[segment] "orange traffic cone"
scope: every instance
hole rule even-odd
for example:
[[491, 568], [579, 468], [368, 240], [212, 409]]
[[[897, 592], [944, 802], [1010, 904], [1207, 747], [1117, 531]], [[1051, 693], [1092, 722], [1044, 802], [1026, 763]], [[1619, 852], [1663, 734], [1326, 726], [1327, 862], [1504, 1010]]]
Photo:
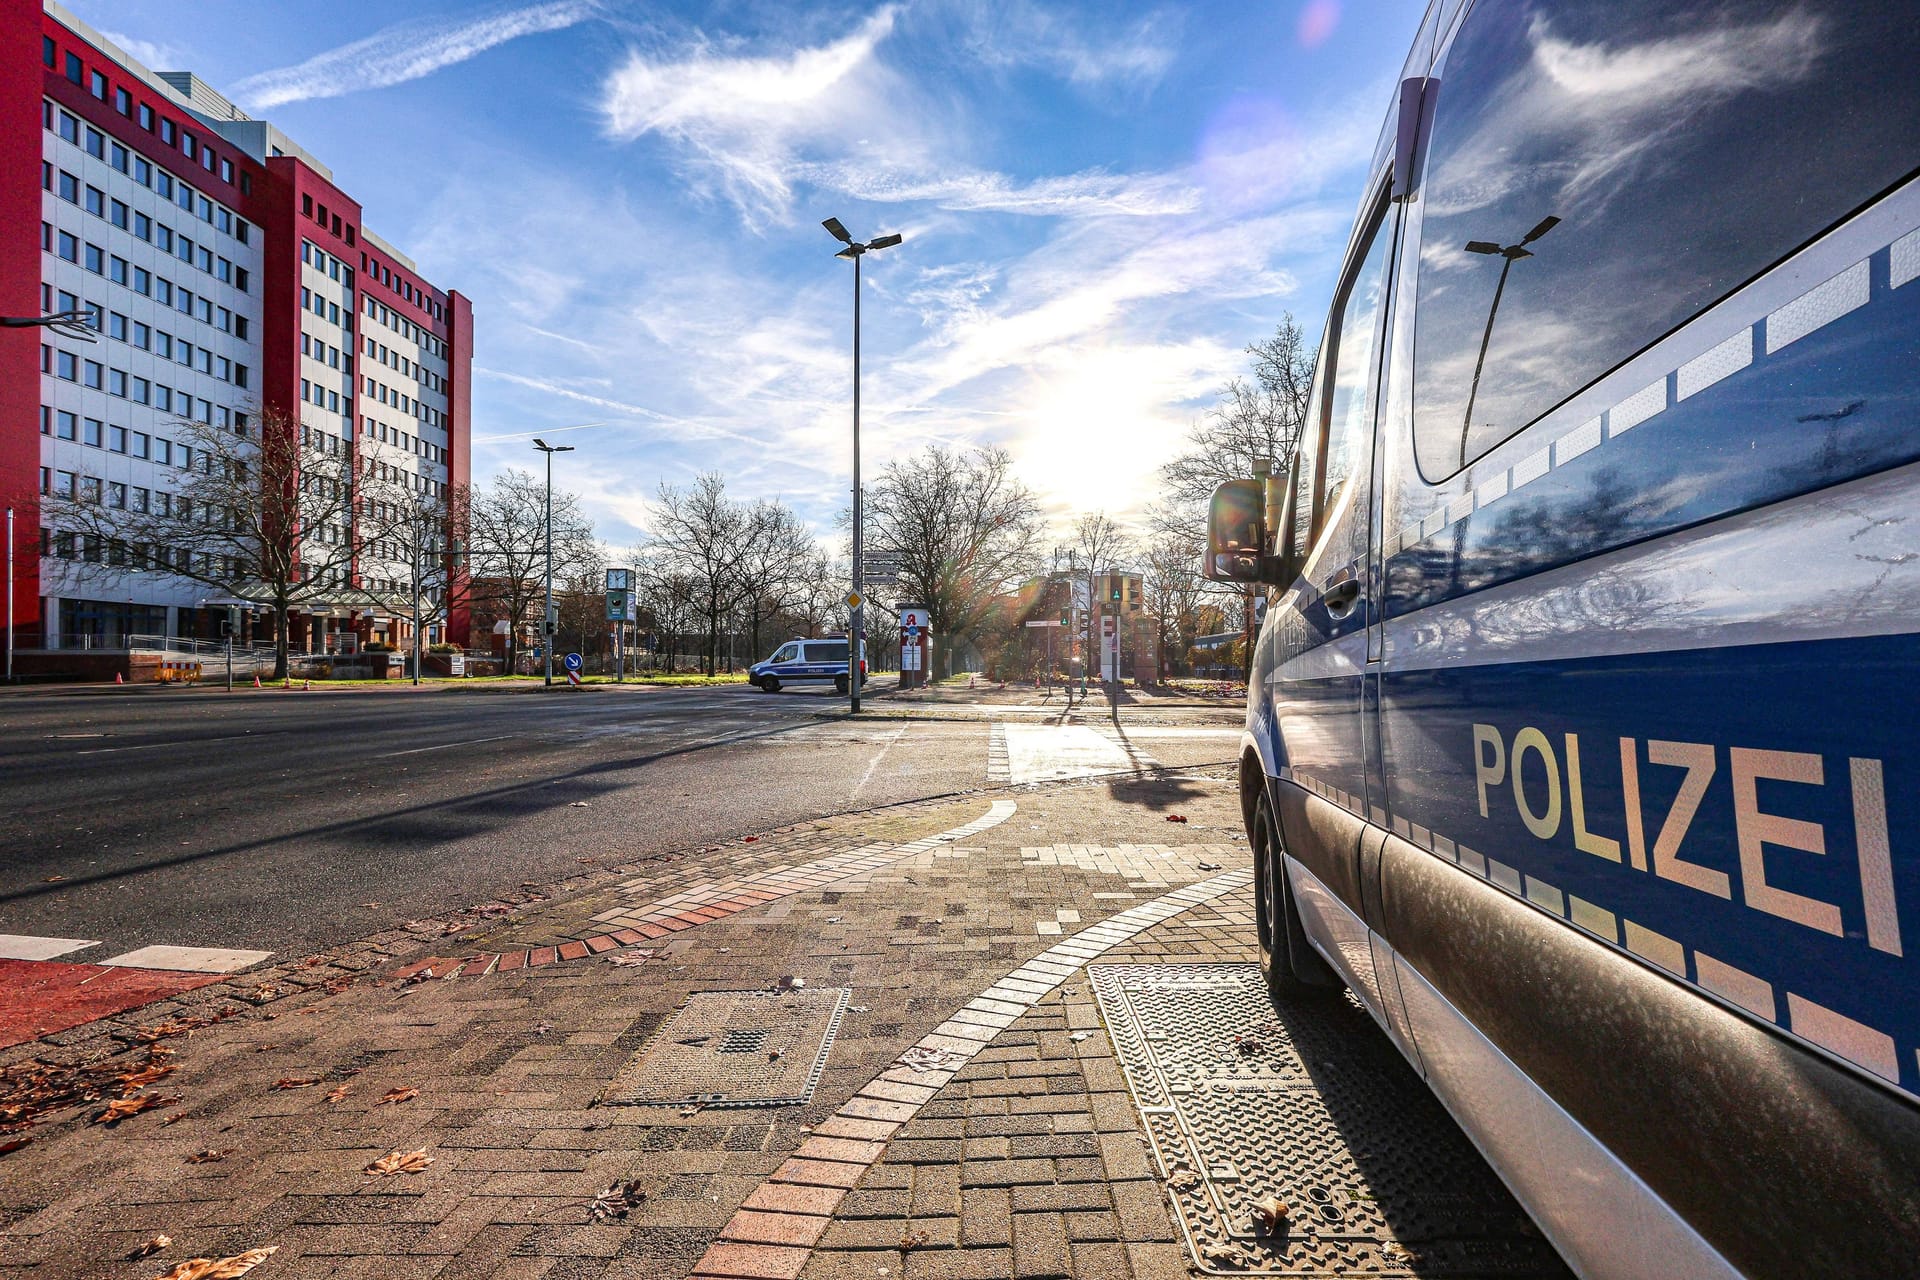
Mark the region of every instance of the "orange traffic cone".
[[303, 680], [302, 687], [303, 691], [310, 691], [311, 685], [309, 680]]
[[260, 679], [257, 673], [254, 676], [253, 681], [254, 687], [258, 689], [262, 688]]
[[121, 672], [115, 671], [115, 685], [122, 685], [125, 683]]

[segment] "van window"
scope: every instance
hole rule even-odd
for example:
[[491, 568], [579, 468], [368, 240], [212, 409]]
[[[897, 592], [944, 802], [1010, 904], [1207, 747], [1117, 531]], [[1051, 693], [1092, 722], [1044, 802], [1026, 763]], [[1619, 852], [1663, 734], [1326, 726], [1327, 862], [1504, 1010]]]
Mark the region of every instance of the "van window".
[[827, 662], [846, 663], [849, 655], [848, 642], [844, 641], [811, 643], [807, 645], [808, 661], [823, 663]]
[[[1373, 421], [1370, 396], [1377, 334], [1381, 316], [1390, 234], [1383, 234], [1384, 205], [1373, 217], [1366, 249], [1357, 269], [1343, 286], [1334, 325], [1328, 331], [1307, 422], [1319, 421], [1323, 395], [1328, 404], [1323, 426], [1303, 437], [1298, 469], [1295, 544], [1304, 554], [1311, 545], [1301, 534], [1317, 539], [1371, 445]], [[1312, 502], [1302, 501], [1312, 485]]]
[[1920, 162], [1920, 27], [1910, 7], [1845, 0], [1758, 0], [1733, 6], [1696, 0], [1477, 0], [1437, 72], [1441, 85], [1424, 183], [1414, 385], [1417, 458], [1427, 480], [1445, 478], [1908, 177]]
[[794, 662], [798, 657], [800, 647], [796, 644], [790, 643], [779, 648], [769, 661], [777, 663]]

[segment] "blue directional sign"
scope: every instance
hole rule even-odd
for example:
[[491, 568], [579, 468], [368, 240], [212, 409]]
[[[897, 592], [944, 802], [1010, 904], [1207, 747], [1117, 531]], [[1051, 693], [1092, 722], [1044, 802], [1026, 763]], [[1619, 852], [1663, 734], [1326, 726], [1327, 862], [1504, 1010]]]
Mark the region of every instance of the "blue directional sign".
[[563, 660], [565, 668], [570, 671], [577, 672], [583, 668], [583, 657], [577, 652], [570, 652], [565, 655]]

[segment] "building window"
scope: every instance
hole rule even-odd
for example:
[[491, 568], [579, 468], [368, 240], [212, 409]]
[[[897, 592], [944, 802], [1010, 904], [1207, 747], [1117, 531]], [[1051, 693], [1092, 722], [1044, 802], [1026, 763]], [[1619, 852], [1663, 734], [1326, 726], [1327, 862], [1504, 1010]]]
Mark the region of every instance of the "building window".
[[176, 144], [178, 135], [174, 122], [170, 119], [162, 118], [160, 122], [160, 136], [163, 142], [170, 146]]
[[124, 116], [131, 115], [132, 103], [130, 92], [124, 88], [116, 88], [114, 92], [114, 104], [116, 111]]
[[90, 74], [89, 83], [89, 91], [97, 100], [106, 101], [108, 94], [108, 82], [106, 76], [97, 70]]
[[141, 128], [152, 133], [154, 127], [154, 113], [150, 105], [142, 103], [137, 110], [137, 121]]
[[76, 85], [83, 84], [84, 67], [79, 55], [69, 52], [65, 59], [65, 73], [68, 80]]
[[220, 162], [220, 174], [222, 181], [230, 185], [232, 184], [234, 174], [232, 162], [224, 157]]
[[55, 69], [57, 65], [57, 47], [52, 37], [43, 36], [43, 63], [49, 69]]
[[123, 454], [127, 452], [127, 429], [122, 426], [110, 426], [108, 433], [108, 447], [111, 451]]

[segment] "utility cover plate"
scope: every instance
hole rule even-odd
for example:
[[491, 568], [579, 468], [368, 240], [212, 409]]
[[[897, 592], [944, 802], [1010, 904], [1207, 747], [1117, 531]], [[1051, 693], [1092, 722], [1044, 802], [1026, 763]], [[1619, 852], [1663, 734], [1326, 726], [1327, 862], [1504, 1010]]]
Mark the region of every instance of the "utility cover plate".
[[[1565, 1266], [1460, 1131], [1364, 1011], [1348, 999], [1273, 1000], [1256, 964], [1110, 964], [1089, 966], [1090, 982], [1198, 1269], [1216, 1275], [1423, 1277], [1564, 1277]], [[1256, 1227], [1253, 1207], [1271, 1194], [1290, 1210], [1277, 1233]]]
[[802, 1104], [812, 1099], [851, 992], [847, 988], [812, 988], [780, 992], [761, 990], [700, 992], [692, 995], [618, 1073], [602, 1095], [602, 1102], [611, 1104], [728, 1107], [769, 1107]]

